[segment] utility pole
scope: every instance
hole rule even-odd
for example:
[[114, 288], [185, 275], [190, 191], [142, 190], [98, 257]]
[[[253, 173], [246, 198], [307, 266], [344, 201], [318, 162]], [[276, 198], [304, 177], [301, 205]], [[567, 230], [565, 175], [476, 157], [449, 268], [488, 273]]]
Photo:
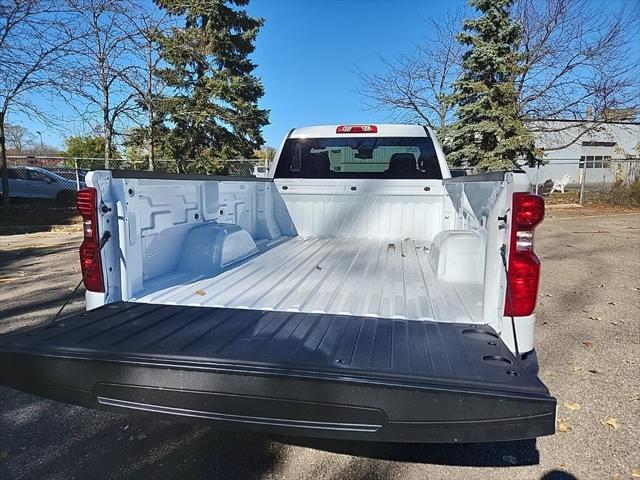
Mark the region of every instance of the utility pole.
[[40, 140], [40, 154], [43, 154], [44, 149], [43, 146], [43, 142], [42, 135], [41, 131], [36, 131], [37, 134], [39, 134]]
[[585, 187], [586, 179], [586, 171], [587, 161], [586, 157], [583, 157], [582, 169], [580, 173], [580, 186], [579, 203], [581, 206], [584, 200]]

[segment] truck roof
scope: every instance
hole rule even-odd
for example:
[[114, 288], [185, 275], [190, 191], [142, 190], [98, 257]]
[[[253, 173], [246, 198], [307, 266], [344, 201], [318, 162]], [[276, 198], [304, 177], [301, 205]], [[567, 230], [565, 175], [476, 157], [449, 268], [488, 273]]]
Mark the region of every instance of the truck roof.
[[[324, 138], [354, 136], [359, 136], [402, 137], [421, 137], [430, 136], [427, 127], [420, 125], [394, 124], [343, 124], [339, 125], [328, 125], [301, 127], [293, 129], [288, 138]], [[376, 133], [337, 133], [337, 128], [346, 126], [374, 126], [378, 129]]]

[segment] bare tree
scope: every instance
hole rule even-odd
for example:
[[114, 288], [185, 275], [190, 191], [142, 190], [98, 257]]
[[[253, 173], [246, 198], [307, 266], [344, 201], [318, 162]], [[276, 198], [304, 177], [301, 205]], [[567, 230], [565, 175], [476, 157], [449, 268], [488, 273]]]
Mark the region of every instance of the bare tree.
[[34, 136], [30, 133], [28, 129], [20, 125], [15, 125], [5, 124], [4, 128], [5, 136], [6, 148], [16, 150], [21, 152], [34, 145]]
[[10, 198], [6, 152], [6, 128], [7, 118], [10, 113], [19, 111], [23, 115], [44, 118], [41, 103], [34, 102], [34, 96], [50, 95], [58, 85], [63, 63], [67, 53], [67, 48], [74, 37], [67, 27], [60, 3], [53, 0], [46, 1], [34, 0], [11, 0], [0, 3], [0, 151], [3, 200], [3, 207], [10, 207]]
[[[518, 91], [520, 117], [528, 121], [533, 133], [556, 131], [561, 132], [563, 140], [554, 149], [564, 148], [607, 121], [615, 120], [621, 109], [632, 111], [640, 107], [640, 62], [632, 48], [632, 42], [637, 41], [640, 22], [639, 4], [615, 13], [609, 13], [585, 0], [517, 0], [512, 13], [522, 25], [521, 53], [516, 87]], [[362, 83], [360, 91], [372, 109], [388, 111], [394, 118], [417, 120], [439, 128], [450, 122], [454, 110], [448, 100], [452, 84], [460, 72], [460, 59], [464, 51], [455, 38], [459, 30], [460, 14], [440, 20], [427, 21], [436, 35], [419, 45], [412, 56], [404, 56], [393, 62], [385, 62], [388, 71], [380, 75], [357, 71]], [[534, 120], [558, 118], [576, 120], [558, 125]]]
[[461, 58], [465, 48], [455, 39], [463, 17], [463, 11], [459, 10], [440, 19], [426, 19], [425, 21], [433, 33], [420, 44], [415, 46], [415, 51], [409, 55], [403, 55], [393, 61], [382, 60], [386, 68], [386, 72], [379, 74], [370, 74], [357, 67], [355, 72], [360, 79], [362, 85], [358, 91], [367, 101], [368, 108], [375, 111], [390, 111], [395, 121], [418, 121], [435, 128], [442, 128], [451, 121], [452, 105], [447, 99], [452, 92], [452, 84], [461, 72]]
[[133, 93], [123, 79], [127, 71], [133, 68], [130, 61], [131, 43], [135, 33], [129, 20], [139, 8], [136, 3], [130, 0], [67, 0], [69, 7], [75, 14], [79, 35], [74, 45], [75, 71], [68, 81], [67, 88], [69, 102], [84, 119], [90, 124], [98, 118], [99, 130], [104, 139], [105, 149], [105, 168], [110, 168], [110, 161], [113, 157], [115, 148], [114, 139], [118, 122], [132, 106]]
[[614, 13], [607, 13], [586, 0], [519, 0], [514, 9], [514, 15], [522, 25], [521, 73], [516, 82], [519, 98], [520, 115], [526, 119], [565, 119], [577, 121], [560, 123], [532, 121], [528, 124], [534, 133], [544, 133], [548, 136], [557, 133], [558, 144], [546, 150], [558, 150], [567, 147], [608, 121], [619, 120], [619, 114], [625, 109], [628, 113], [640, 107], [640, 59], [633, 53], [632, 45], [638, 38], [640, 17], [638, 4]]
[[148, 155], [148, 167], [152, 172], [155, 168], [155, 162], [157, 142], [157, 128], [162, 119], [158, 117], [157, 100], [165, 89], [166, 85], [157, 75], [161, 60], [157, 47], [157, 37], [167, 29], [169, 24], [167, 15], [163, 13], [159, 16], [148, 12], [142, 12], [134, 18], [130, 18], [132, 29], [131, 55], [134, 61], [129, 69], [123, 73], [122, 79], [132, 90], [134, 94], [134, 100], [142, 112], [134, 111], [130, 116], [134, 122], [146, 130], [143, 135], [145, 147]]

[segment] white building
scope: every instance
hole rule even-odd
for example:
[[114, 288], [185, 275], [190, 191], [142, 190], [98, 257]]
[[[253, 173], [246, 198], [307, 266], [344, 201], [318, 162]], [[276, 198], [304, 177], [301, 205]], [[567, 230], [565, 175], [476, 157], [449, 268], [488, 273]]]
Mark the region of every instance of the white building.
[[586, 185], [606, 185], [614, 182], [616, 178], [627, 179], [640, 171], [640, 160], [628, 160], [628, 157], [640, 158], [640, 122], [610, 122], [594, 126], [593, 122], [568, 120], [541, 120], [535, 122], [535, 130], [544, 130], [535, 134], [536, 146], [545, 152], [543, 158], [546, 163], [536, 168], [523, 168], [530, 176], [532, 182], [541, 184], [551, 178], [560, 179], [566, 174], [572, 177], [571, 183], [579, 183], [583, 171]]

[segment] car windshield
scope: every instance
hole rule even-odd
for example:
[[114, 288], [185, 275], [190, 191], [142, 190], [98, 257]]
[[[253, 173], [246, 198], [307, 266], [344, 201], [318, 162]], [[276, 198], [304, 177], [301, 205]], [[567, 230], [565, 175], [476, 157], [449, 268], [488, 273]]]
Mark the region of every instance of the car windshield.
[[288, 139], [285, 143], [275, 174], [275, 178], [369, 178], [402, 179], [442, 179], [442, 175], [433, 143], [429, 137], [352, 137], [348, 138], [324, 138]]

